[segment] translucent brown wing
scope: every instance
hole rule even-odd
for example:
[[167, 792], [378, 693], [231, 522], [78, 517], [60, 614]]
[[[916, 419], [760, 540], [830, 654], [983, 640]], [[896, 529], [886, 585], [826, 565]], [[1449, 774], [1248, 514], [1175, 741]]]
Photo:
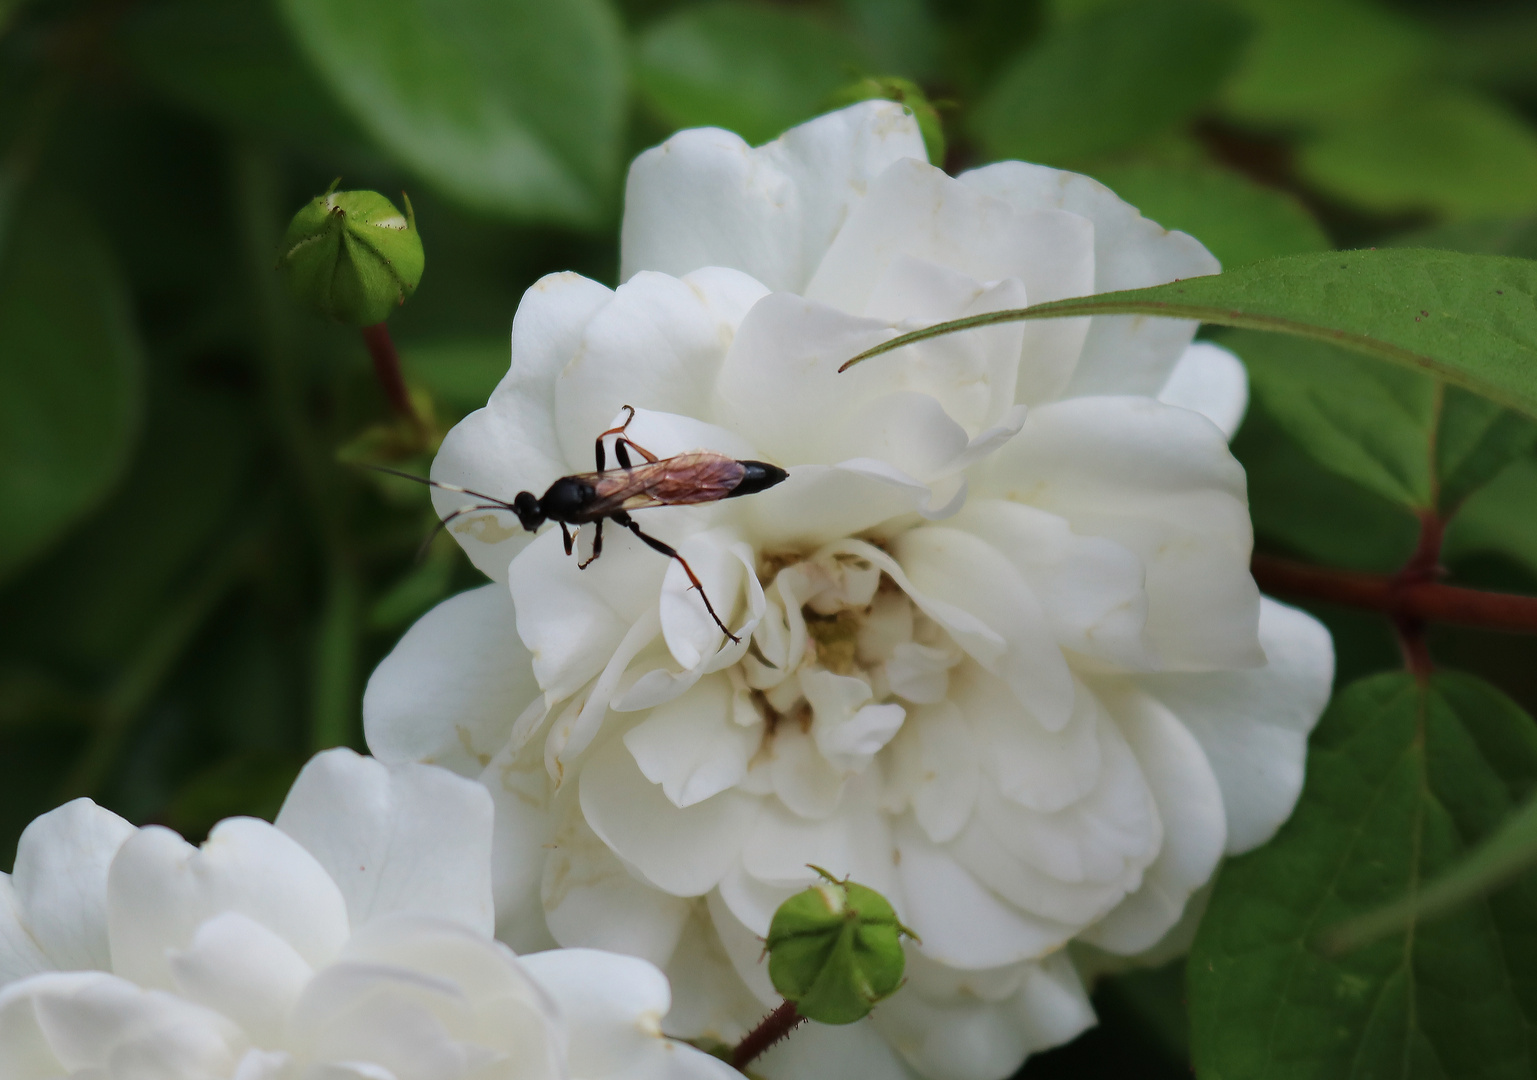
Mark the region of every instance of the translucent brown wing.
[[725, 455], [709, 451], [695, 451], [626, 469], [613, 469], [598, 473], [582, 474], [577, 478], [592, 485], [598, 498], [585, 509], [593, 519], [615, 513], [655, 506], [701, 504], [725, 499], [742, 482], [746, 469], [740, 462]]

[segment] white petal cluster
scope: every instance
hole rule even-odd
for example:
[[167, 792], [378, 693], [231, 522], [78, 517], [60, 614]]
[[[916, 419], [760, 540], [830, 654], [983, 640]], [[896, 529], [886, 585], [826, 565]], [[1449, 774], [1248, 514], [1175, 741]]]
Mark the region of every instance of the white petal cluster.
[[[602, 557], [581, 572], [553, 528], [530, 540], [510, 515], [481, 510], [455, 519], [453, 533], [494, 584], [451, 599], [419, 621], [372, 677], [364, 707], [371, 748], [386, 761], [431, 760], [482, 779], [495, 798], [498, 933], [521, 948], [556, 942], [625, 951], [666, 968], [678, 999], [669, 1032], [734, 1041], [775, 999], [758, 956], [772, 911], [820, 866], [883, 892], [918, 935], [907, 986], [860, 1025], [799, 1035], [764, 1061], [768, 1076], [924, 1075], [942, 1080], [994, 1080], [1093, 1022], [1068, 944], [1137, 955], [1167, 936], [1223, 855], [1262, 843], [1289, 813], [1301, 785], [1305, 740], [1327, 697], [1334, 654], [1326, 632], [1310, 617], [1261, 597], [1247, 569], [1252, 540], [1243, 472], [1225, 443], [1246, 405], [1242, 366], [1181, 321], [1126, 317], [1012, 323], [914, 344], [838, 375], [841, 362], [899, 332], [949, 318], [1215, 272], [1218, 264], [1192, 237], [1162, 229], [1087, 177], [1010, 161], [952, 178], [927, 163], [916, 126], [898, 105], [871, 101], [813, 121], [756, 150], [720, 130], [685, 131], [638, 158], [630, 171], [617, 290], [569, 273], [547, 276], [525, 294], [514, 321], [510, 370], [488, 403], [449, 433], [433, 477], [504, 498], [593, 467], [593, 438], [634, 405], [630, 437], [660, 457], [702, 448], [787, 467], [786, 482], [747, 499], [639, 511], [635, 520], [686, 557], [741, 642], [732, 645], [709, 617], [681, 568], [610, 524]], [[464, 496], [435, 492], [440, 513], [461, 509]]]
[[653, 966], [635, 958], [585, 950], [560, 950], [520, 959], [491, 936], [491, 801], [482, 787], [433, 766], [392, 767], [337, 749], [314, 758], [298, 778], [275, 825], [244, 817], [220, 822], [199, 849], [158, 825], [139, 829], [83, 798], [36, 819], [22, 835], [13, 874], [0, 876], [0, 1078], [17, 1079], [161, 1080], [558, 1080], [615, 1077], [724, 1079], [737, 1075], [720, 1061], [660, 1036], [659, 1022], [670, 1006], [667, 979]]

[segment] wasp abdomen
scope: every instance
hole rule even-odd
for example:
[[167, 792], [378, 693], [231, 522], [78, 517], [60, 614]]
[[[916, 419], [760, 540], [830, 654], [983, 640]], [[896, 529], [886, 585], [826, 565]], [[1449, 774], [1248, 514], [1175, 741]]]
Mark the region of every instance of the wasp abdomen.
[[742, 460], [737, 463], [744, 468], [742, 478], [726, 497], [730, 498], [757, 493], [779, 484], [787, 478], [787, 471], [777, 466], [756, 460]]

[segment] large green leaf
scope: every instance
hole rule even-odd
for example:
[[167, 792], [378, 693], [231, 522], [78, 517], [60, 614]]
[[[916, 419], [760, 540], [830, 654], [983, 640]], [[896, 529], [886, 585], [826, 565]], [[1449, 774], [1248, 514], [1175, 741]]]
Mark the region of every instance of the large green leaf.
[[451, 0], [282, 0], [282, 7], [301, 45], [351, 113], [381, 144], [441, 190], [482, 211], [513, 217], [596, 224], [611, 213], [625, 109], [623, 46], [618, 19], [604, 0]]
[[1422, 28], [1375, 0], [1231, 0], [1255, 20], [1258, 28], [1238, 73], [1225, 87], [1224, 101], [1230, 111], [1246, 120], [1270, 124], [1309, 121], [1332, 122], [1348, 111], [1371, 108], [1398, 95], [1402, 86], [1420, 74], [1429, 64], [1435, 42]]
[[1327, 250], [1332, 244], [1308, 210], [1290, 194], [1260, 185], [1235, 172], [1209, 165], [1148, 162], [1092, 167], [1091, 173], [1148, 217], [1166, 228], [1183, 230], [1200, 240], [1229, 269], [1267, 258]]
[[1244, 359], [1255, 396], [1320, 464], [1399, 504], [1413, 508], [1427, 508], [1434, 501], [1430, 457], [1439, 404], [1436, 381], [1412, 370], [1380, 364], [1320, 341], [1238, 331], [1227, 342]]
[[1166, 0], [1157, 4], [1125, 0], [1060, 24], [1031, 45], [1005, 70], [975, 113], [973, 127], [991, 157], [1067, 163], [1144, 141], [1188, 118], [1208, 101], [1237, 63], [1248, 28], [1247, 21], [1228, 6], [1205, 0]]
[[366, 139], [305, 61], [270, 0], [173, 0], [132, 8], [119, 30], [131, 66], [145, 81], [172, 100], [218, 122], [334, 149], [337, 145], [366, 146]]
[[1349, 482], [1304, 451], [1270, 414], [1262, 397], [1255, 397], [1231, 448], [1247, 473], [1250, 508], [1257, 539], [1264, 546], [1322, 565], [1385, 573], [1399, 568], [1414, 550], [1419, 529], [1416, 519], [1400, 505]]
[[636, 69], [637, 84], [646, 101], [670, 126], [723, 126], [755, 144], [770, 140], [789, 127], [823, 111], [830, 95], [862, 71], [864, 57], [855, 42], [808, 13], [749, 3], [727, 2], [685, 9], [649, 28], [640, 38]]
[[1326, 1080], [1375, 1077], [1515, 1078], [1531, 1076], [1537, 1059], [1537, 874], [1528, 874], [1465, 908], [1353, 952], [1331, 953], [1320, 939], [1341, 922], [1415, 890], [1498, 829], [1537, 786], [1537, 725], [1502, 694], [1469, 675], [1440, 674], [1423, 685], [1407, 674], [1386, 674], [1355, 684], [1335, 698], [1313, 737], [1304, 792], [1293, 816], [1269, 845], [1230, 862], [1221, 873], [1187, 965], [1194, 1063], [1201, 1078]]
[[1256, 398], [1321, 465], [1409, 509], [1449, 511], [1537, 441], [1537, 425], [1491, 402], [1409, 369], [1381, 364], [1321, 341], [1239, 331], [1223, 338], [1246, 362]]
[[1022, 319], [1102, 314], [1139, 314], [1196, 319], [1213, 324], [1278, 332], [1329, 342], [1371, 356], [1415, 368], [1529, 414], [1537, 415], [1537, 260], [1418, 249], [1388, 249], [1299, 255], [1262, 262], [1224, 273], [1142, 289], [1060, 301], [946, 322], [894, 338], [848, 362], [853, 363], [911, 342], [971, 328]]
[[1519, 114], [1490, 98], [1463, 91], [1446, 90], [1413, 95], [1406, 101], [1395, 101], [1374, 112], [1330, 124], [1318, 136], [1303, 143], [1297, 158], [1298, 170], [1305, 180], [1341, 199], [1381, 212], [1428, 210], [1463, 216], [1519, 215], [1537, 209], [1537, 132]]
[[25, 199], [16, 206], [0, 265], [0, 578], [32, 558], [108, 493], [122, 473], [141, 421], [143, 361], [126, 294], [106, 250], [77, 207], [55, 199]]

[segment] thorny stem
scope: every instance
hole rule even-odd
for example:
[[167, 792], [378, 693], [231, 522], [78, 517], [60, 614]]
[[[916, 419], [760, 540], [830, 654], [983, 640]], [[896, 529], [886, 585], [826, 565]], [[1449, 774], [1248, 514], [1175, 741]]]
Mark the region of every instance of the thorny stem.
[[736, 1070], [745, 1072], [746, 1066], [764, 1053], [776, 1043], [787, 1036], [806, 1019], [798, 1013], [795, 1002], [785, 1001], [761, 1021], [757, 1027], [747, 1034], [732, 1052], [730, 1063]]
[[399, 356], [385, 322], [361, 328], [361, 334], [372, 359], [375, 376], [395, 413], [410, 423], [420, 432], [425, 432], [426, 428], [411, 402], [403, 376]]
[[1266, 591], [1302, 598], [1314, 599], [1385, 614], [1393, 623], [1409, 670], [1424, 678], [1432, 668], [1424, 640], [1428, 623], [1439, 622], [1509, 632], [1537, 634], [1537, 597], [1526, 596], [1450, 586], [1435, 580], [1441, 573], [1439, 558], [1444, 521], [1430, 514], [1423, 516], [1420, 540], [1414, 554], [1396, 574], [1383, 575], [1319, 567], [1265, 555], [1255, 555], [1252, 566], [1256, 582]]
[[[1440, 559], [1445, 523], [1432, 509], [1420, 513], [1421, 528], [1415, 550], [1405, 564], [1391, 580], [1396, 592], [1401, 593], [1404, 589], [1433, 584], [1442, 572]], [[1427, 620], [1423, 615], [1400, 609], [1391, 616], [1406, 668], [1422, 682], [1434, 671], [1426, 640]]]
[[1267, 592], [1334, 603], [1344, 606], [1436, 622], [1509, 632], [1537, 634], [1537, 597], [1526, 596], [1451, 586], [1433, 582], [1395, 586], [1396, 575], [1383, 575], [1319, 567], [1271, 556], [1259, 555], [1254, 558], [1253, 569], [1257, 583]]

